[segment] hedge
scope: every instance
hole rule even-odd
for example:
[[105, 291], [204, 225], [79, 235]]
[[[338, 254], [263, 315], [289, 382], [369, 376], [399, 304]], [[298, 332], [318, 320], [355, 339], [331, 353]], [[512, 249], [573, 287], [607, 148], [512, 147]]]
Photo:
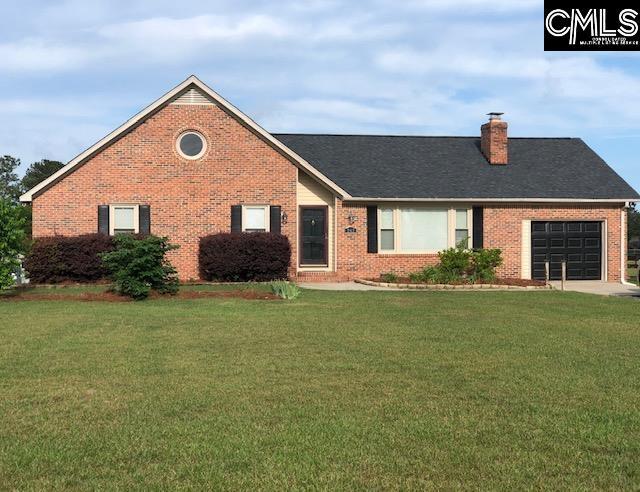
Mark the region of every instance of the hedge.
[[30, 251], [22, 263], [32, 283], [92, 282], [107, 278], [108, 273], [103, 264], [99, 254], [114, 249], [113, 237], [101, 234], [90, 234], [74, 237], [65, 237], [59, 236], [39, 238], [35, 240]]
[[199, 250], [199, 266], [201, 278], [210, 281], [267, 281], [287, 278], [291, 255], [291, 247], [289, 241], [285, 236], [279, 234], [255, 233], [221, 233], [201, 238]]

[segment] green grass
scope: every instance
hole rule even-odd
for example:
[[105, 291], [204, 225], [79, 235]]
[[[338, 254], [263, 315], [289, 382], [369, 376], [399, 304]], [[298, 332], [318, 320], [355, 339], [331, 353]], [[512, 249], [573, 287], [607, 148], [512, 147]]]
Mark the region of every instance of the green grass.
[[251, 301], [239, 299], [155, 300], [138, 303], [56, 301], [0, 302], [0, 489], [320, 489], [335, 490], [467, 488], [482, 489], [637, 489], [640, 479], [640, 303], [634, 300], [555, 292], [335, 292], [305, 291], [297, 301]]
[[629, 281], [637, 284], [638, 282], [638, 269], [636, 268], [628, 268], [627, 271]]

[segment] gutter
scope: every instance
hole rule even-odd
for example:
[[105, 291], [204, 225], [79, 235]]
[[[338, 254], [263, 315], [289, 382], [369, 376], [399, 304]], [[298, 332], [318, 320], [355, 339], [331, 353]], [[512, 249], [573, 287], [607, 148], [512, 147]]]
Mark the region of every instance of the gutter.
[[640, 201], [640, 198], [608, 198], [604, 199], [566, 198], [475, 198], [407, 198], [400, 197], [394, 198], [368, 197], [345, 197], [342, 201], [351, 202], [475, 202], [479, 203], [496, 202], [515, 202], [538, 203], [625, 203], [625, 207], [628, 207], [630, 202]]

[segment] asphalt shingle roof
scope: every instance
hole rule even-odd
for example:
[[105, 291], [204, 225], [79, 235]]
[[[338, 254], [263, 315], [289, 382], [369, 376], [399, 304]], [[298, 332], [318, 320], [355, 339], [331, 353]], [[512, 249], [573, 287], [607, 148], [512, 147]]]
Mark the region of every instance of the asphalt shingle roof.
[[493, 198], [640, 199], [639, 195], [589, 147], [579, 138], [508, 138], [509, 163], [504, 166], [490, 165], [480, 151], [480, 139], [476, 137], [424, 137], [402, 136], [338, 135], [274, 134], [276, 138], [293, 150], [354, 197], [387, 198]]

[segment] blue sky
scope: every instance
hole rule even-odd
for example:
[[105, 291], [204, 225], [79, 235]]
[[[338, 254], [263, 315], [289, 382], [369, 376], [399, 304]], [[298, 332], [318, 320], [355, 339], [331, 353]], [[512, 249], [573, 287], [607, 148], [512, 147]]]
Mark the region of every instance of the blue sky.
[[544, 53], [543, 48], [543, 3], [536, 0], [481, 0], [259, 1], [75, 0], [61, 1], [27, 0], [2, 3], [0, 18], [0, 153], [22, 158], [23, 166], [42, 158], [68, 161], [192, 73], [198, 76], [270, 131], [292, 132], [477, 135], [488, 111], [505, 111], [511, 136], [580, 136], [634, 187], [640, 191], [640, 53]]

